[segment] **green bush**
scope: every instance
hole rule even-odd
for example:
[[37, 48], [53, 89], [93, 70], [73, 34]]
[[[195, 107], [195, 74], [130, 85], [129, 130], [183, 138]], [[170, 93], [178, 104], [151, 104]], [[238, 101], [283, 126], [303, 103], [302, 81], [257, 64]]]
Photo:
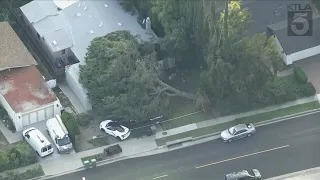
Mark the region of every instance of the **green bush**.
[[306, 84], [308, 82], [308, 78], [305, 73], [302, 69], [303, 68], [297, 67], [295, 67], [294, 70], [294, 75], [298, 82], [300, 82], [302, 84]]
[[220, 115], [226, 115], [248, 111], [278, 104], [280, 104], [296, 100], [301, 98], [313, 96], [316, 93], [314, 86], [310, 83], [306, 83], [302, 84], [296, 79], [295, 75], [290, 75], [283, 77], [276, 77], [271, 81], [265, 85], [262, 89], [251, 94], [245, 93], [241, 94], [237, 94], [230, 96], [228, 100], [225, 100], [218, 105], [220, 105], [219, 109]]
[[67, 129], [68, 130], [70, 139], [73, 144], [76, 150], [77, 145], [76, 144], [76, 138], [79, 134], [80, 136], [80, 129], [79, 125], [76, 120], [75, 115], [72, 114], [67, 112], [63, 112], [61, 116], [61, 118]]
[[3, 172], [3, 171], [17, 168], [26, 166], [37, 162], [37, 156], [35, 152], [28, 144], [24, 143], [20, 143], [15, 146], [15, 147], [8, 149], [1, 149], [0, 152], [0, 171]]
[[38, 164], [35, 168], [31, 169], [29, 169], [25, 172], [19, 174], [17, 173], [13, 170], [9, 170], [5, 172], [6, 176], [7, 177], [0, 177], [0, 180], [23, 180], [30, 179], [42, 176], [44, 175], [44, 173], [41, 166], [39, 165]]
[[80, 114], [76, 116], [76, 120], [78, 124], [82, 127], [88, 127], [88, 126], [92, 120], [92, 117], [90, 115], [86, 114]]

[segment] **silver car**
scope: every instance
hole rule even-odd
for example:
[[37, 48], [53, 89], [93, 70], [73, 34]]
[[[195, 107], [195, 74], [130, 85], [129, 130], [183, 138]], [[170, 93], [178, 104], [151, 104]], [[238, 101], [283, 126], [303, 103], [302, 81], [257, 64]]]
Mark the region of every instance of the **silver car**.
[[225, 180], [261, 180], [262, 178], [260, 173], [257, 169], [254, 169], [250, 170], [245, 170], [238, 172], [236, 172], [225, 175]]
[[225, 142], [230, 142], [234, 140], [240, 139], [242, 138], [251, 136], [252, 134], [256, 132], [256, 130], [253, 124], [249, 123], [245, 124], [239, 124], [221, 132], [221, 139]]

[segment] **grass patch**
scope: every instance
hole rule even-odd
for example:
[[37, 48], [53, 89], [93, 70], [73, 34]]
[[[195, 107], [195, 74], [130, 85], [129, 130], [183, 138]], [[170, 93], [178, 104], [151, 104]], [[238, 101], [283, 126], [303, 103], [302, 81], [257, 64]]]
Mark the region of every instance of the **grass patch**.
[[109, 144], [109, 141], [107, 136], [100, 136], [102, 137], [97, 137], [93, 139], [88, 140], [88, 143], [92, 144], [94, 147], [99, 147], [104, 146]]
[[208, 117], [209, 116], [202, 112], [195, 113], [190, 115], [186, 115], [191, 113], [193, 112], [189, 112], [181, 116], [177, 116], [171, 120], [161, 123], [161, 128], [162, 126], [163, 130], [166, 130], [182, 126], [186, 125], [203, 121], [207, 119]]
[[241, 118], [236, 119], [233, 121], [228, 122], [219, 124], [218, 125], [197, 129], [190, 131], [170, 136], [162, 138], [155, 140], [158, 145], [158, 146], [165, 145], [166, 142], [172, 141], [188, 137], [197, 137], [205, 135], [219, 132], [224, 130], [231, 126], [242, 123], [258, 123], [264, 121], [273, 119], [279, 117], [287, 116], [288, 115], [306, 111], [314, 109], [320, 108], [320, 106], [319, 102], [315, 101], [313, 102], [307, 103], [294, 106], [277, 110], [259, 114]]
[[320, 105], [318, 101], [313, 101], [315, 102], [311, 102], [294, 106], [277, 110], [269, 112], [259, 114], [241, 118], [234, 120], [237, 121], [239, 123], [246, 123], [250, 122], [252, 123], [256, 123], [268, 120], [279, 117], [287, 116], [288, 115], [297, 113], [314, 109], [320, 108]]

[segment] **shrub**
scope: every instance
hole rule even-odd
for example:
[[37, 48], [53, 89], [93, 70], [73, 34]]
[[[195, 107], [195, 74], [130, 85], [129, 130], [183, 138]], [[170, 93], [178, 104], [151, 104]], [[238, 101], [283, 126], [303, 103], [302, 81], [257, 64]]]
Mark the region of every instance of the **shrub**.
[[76, 143], [76, 138], [79, 134], [80, 136], [80, 130], [79, 125], [76, 120], [74, 115], [70, 113], [66, 112], [63, 112], [61, 116], [61, 118], [67, 129], [68, 130], [70, 139], [76, 149], [77, 146]]
[[88, 127], [88, 126], [92, 120], [92, 117], [90, 115], [86, 114], [80, 114], [76, 116], [76, 120], [78, 124], [82, 127]]
[[17, 173], [13, 170], [9, 170], [5, 172], [5, 173], [7, 177], [0, 177], [0, 180], [23, 180], [30, 179], [42, 176], [44, 175], [44, 173], [41, 166], [39, 165], [38, 164], [35, 168], [31, 169], [29, 169], [25, 172], [19, 174]]
[[29, 145], [25, 143], [20, 143], [15, 146], [15, 147], [8, 149], [4, 149], [0, 150], [0, 170], [1, 172], [7, 170], [13, 169], [25, 166], [36, 163], [37, 161], [37, 155]]
[[294, 70], [294, 75], [298, 82], [300, 82], [302, 84], [306, 84], [308, 82], [308, 78], [305, 73], [302, 69], [303, 68], [297, 67], [295, 67]]

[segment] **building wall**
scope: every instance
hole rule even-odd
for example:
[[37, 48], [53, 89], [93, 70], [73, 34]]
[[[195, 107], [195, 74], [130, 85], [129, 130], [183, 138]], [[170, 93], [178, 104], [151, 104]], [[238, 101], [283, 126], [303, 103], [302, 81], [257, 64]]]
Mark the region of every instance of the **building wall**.
[[286, 57], [287, 58], [287, 62], [291, 64], [296, 61], [305, 59], [306, 58], [319, 54], [320, 54], [320, 45], [318, 46], [317, 46], [307, 49], [294, 53], [291, 54]]
[[25, 23], [27, 29], [29, 33], [42, 50], [46, 53], [49, 59], [53, 62], [58, 58], [67, 57], [72, 53], [70, 49], [69, 48], [64, 50], [65, 51], [61, 50], [56, 52], [53, 52], [53, 51], [47, 43], [53, 43], [51, 42], [46, 42], [44, 38], [40, 37], [36, 30], [33, 26], [25, 16], [24, 14], [23, 16], [23, 20]]
[[[290, 65], [289, 64], [287, 61], [287, 56], [282, 47], [277, 37], [275, 35], [274, 37], [274, 41], [277, 47], [278, 47], [279, 53], [283, 59], [286, 64], [286, 65]], [[289, 63], [291, 64], [293, 63]]]
[[81, 103], [84, 108], [84, 109], [88, 111], [92, 109], [92, 106], [87, 95], [87, 91], [83, 88], [79, 81], [79, 73], [78, 69], [79, 63], [72, 65], [66, 69], [66, 81], [68, 85], [73, 92], [77, 97]]
[[19, 127], [20, 124], [18, 123], [17, 118], [18, 116], [13, 110], [4, 97], [0, 92], [0, 102], [2, 106], [8, 113], [8, 114], [12, 120], [15, 126], [15, 127]]

